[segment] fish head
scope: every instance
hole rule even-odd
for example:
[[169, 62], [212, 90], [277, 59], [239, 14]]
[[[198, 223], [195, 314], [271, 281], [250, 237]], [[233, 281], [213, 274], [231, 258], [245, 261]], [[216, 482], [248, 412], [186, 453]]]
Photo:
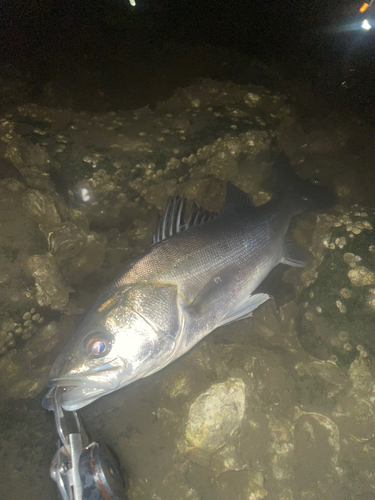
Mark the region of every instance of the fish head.
[[[65, 410], [74, 411], [85, 406], [99, 398], [155, 371], [164, 366], [174, 347], [174, 337], [162, 330], [159, 324], [146, 314], [145, 307], [141, 307], [140, 295], [134, 302], [134, 296], [120, 295], [108, 300], [98, 308], [94, 307], [70, 341], [54, 362], [47, 385], [52, 388], [60, 387], [64, 389], [61, 399], [61, 405]], [[52, 409], [52, 389], [43, 399], [43, 406], [47, 409]]]

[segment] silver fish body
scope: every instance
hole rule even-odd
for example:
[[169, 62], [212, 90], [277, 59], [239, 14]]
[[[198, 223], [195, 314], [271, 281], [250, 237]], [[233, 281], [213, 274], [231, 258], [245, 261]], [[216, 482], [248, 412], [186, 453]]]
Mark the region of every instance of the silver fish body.
[[[177, 197], [169, 202], [164, 218], [159, 222], [154, 244], [143, 254], [130, 263], [125, 269], [101, 294], [86, 318], [69, 343], [56, 360], [52, 368], [48, 385], [52, 387], [59, 386], [66, 388], [62, 398], [62, 406], [67, 410], [76, 410], [104, 395], [159, 370], [188, 351], [214, 329], [251, 315], [252, 311], [269, 298], [267, 294], [253, 292], [275, 266], [282, 262], [300, 267], [305, 263], [300, 251], [286, 236], [291, 218], [304, 210], [329, 208], [334, 202], [334, 196], [325, 188], [301, 181], [295, 175], [284, 155], [278, 159], [281, 190], [267, 203], [256, 208], [246, 193], [228, 183], [226, 204], [220, 214], [209, 214], [197, 209], [186, 224], [182, 224], [183, 199]], [[43, 403], [46, 408], [50, 407], [48, 393]]]

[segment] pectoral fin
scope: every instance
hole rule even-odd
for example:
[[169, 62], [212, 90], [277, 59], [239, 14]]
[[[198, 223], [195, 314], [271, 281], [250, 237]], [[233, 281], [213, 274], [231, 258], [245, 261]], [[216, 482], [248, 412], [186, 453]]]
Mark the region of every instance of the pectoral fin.
[[246, 300], [236, 304], [234, 308], [223, 318], [217, 326], [218, 327], [229, 324], [238, 320], [244, 319], [251, 316], [253, 311], [270, 298], [269, 294], [262, 293], [258, 293], [260, 294], [250, 295]]
[[237, 265], [231, 265], [221, 271], [215, 276], [209, 280], [202, 290], [198, 294], [189, 307], [189, 313], [195, 316], [204, 316], [206, 312], [214, 309], [220, 306], [227, 296], [227, 295], [233, 288], [237, 275], [239, 269]]

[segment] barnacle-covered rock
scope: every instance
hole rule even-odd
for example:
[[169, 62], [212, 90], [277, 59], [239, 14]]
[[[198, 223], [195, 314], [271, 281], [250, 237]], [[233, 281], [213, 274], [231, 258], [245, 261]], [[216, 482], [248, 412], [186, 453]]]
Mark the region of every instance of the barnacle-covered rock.
[[69, 220], [86, 233], [86, 234], [89, 233], [89, 226], [90, 222], [87, 216], [86, 215], [83, 211], [73, 207], [70, 207], [69, 210], [68, 214]]
[[162, 209], [165, 207], [165, 200], [167, 196], [172, 196], [176, 193], [177, 183], [177, 179], [173, 179], [157, 184], [153, 184], [149, 187], [143, 189], [140, 194], [142, 194], [147, 202], [152, 204], [156, 206], [157, 208]]
[[7, 142], [7, 150], [4, 156], [10, 160], [17, 168], [21, 169], [26, 166], [38, 166], [39, 170], [48, 170], [48, 164], [50, 160], [49, 156], [44, 147], [38, 143], [34, 144], [30, 141], [26, 140], [12, 130], [11, 135]]
[[30, 189], [24, 195], [22, 201], [23, 201], [23, 205], [30, 213], [45, 231], [50, 227], [61, 222], [61, 217], [56, 206], [55, 197], [48, 194], [42, 193], [38, 190]]
[[[301, 295], [300, 339], [307, 351], [321, 359], [338, 359], [341, 364], [350, 365], [356, 355], [355, 345], [363, 345], [369, 353], [374, 354], [373, 332], [375, 327], [375, 310], [372, 304], [375, 281], [375, 262], [371, 247], [373, 240], [373, 228], [375, 221], [375, 215], [372, 210], [355, 206], [346, 213], [330, 217], [332, 234], [322, 240], [326, 249], [320, 265], [316, 267], [314, 281]], [[360, 233], [356, 229], [361, 228]]]
[[23, 325], [22, 315], [37, 306], [33, 293], [33, 280], [25, 274], [27, 260], [31, 254], [46, 252], [47, 244], [44, 237], [40, 232], [35, 221], [22, 204], [22, 197], [25, 187], [18, 181], [9, 179], [0, 181], [0, 285], [0, 329], [9, 333], [5, 339], [1, 334], [0, 349], [0, 354], [3, 354], [16, 345], [20, 345], [19, 339], [25, 340], [33, 334], [34, 325]]
[[70, 283], [75, 283], [88, 274], [99, 269], [103, 262], [106, 250], [106, 237], [100, 235], [95, 232], [90, 232], [85, 238], [78, 254], [71, 258], [64, 261], [62, 265], [63, 274], [69, 278]]
[[195, 452], [199, 455], [208, 455], [222, 447], [239, 427], [244, 416], [245, 406], [245, 385], [242, 379], [233, 377], [221, 383], [214, 384], [205, 392], [196, 398], [189, 408], [189, 415], [185, 433], [186, 445], [186, 451]]
[[71, 319], [65, 316], [66, 319], [62, 326], [55, 321], [53, 321], [42, 327], [39, 327], [35, 335], [24, 344], [22, 350], [12, 349], [0, 358], [0, 401], [4, 401], [8, 398], [30, 398], [34, 397], [44, 389], [48, 376], [50, 365], [45, 362], [46, 356], [56, 345], [60, 341], [59, 336], [60, 330], [66, 329], [68, 325], [71, 327]]
[[369, 270], [364, 266], [358, 266], [355, 268], [348, 271], [348, 276], [352, 284], [359, 287], [369, 285], [375, 285], [375, 273]]
[[28, 259], [27, 264], [30, 271], [35, 280], [36, 293], [35, 296], [37, 301], [40, 306], [48, 306], [52, 309], [62, 311], [66, 309], [69, 303], [69, 294], [74, 291], [71, 287], [69, 287], [63, 277], [61, 275], [54, 257], [49, 253], [42, 255], [34, 255]]
[[61, 223], [50, 228], [48, 235], [49, 250], [53, 255], [58, 263], [65, 260], [70, 259], [78, 255], [85, 244], [87, 238], [84, 232], [71, 222], [64, 222], [66, 223]]
[[260, 96], [254, 93], [248, 92], [250, 93], [247, 93], [244, 99], [245, 103], [250, 107], [255, 107], [258, 105], [261, 98]]
[[[2, 123], [3, 126], [0, 132], [1, 139], [7, 144], [4, 156], [17, 168], [29, 187], [32, 188], [45, 191], [53, 191], [54, 185], [49, 176], [49, 169], [53, 163], [44, 145], [39, 142], [34, 143], [30, 140], [25, 138], [15, 132], [14, 121], [7, 120]], [[40, 129], [36, 128], [32, 131], [38, 136], [46, 134], [44, 133], [40, 134]], [[23, 111], [21, 106], [18, 111]]]

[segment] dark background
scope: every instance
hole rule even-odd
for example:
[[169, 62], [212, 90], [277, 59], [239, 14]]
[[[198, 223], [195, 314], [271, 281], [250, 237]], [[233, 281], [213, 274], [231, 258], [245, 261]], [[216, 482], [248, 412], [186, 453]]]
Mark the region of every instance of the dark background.
[[[230, 65], [235, 66], [236, 54], [257, 59], [275, 66], [287, 76], [307, 79], [324, 95], [343, 95], [346, 102], [372, 121], [374, 116], [375, 28], [367, 32], [359, 28], [361, 19], [375, 17], [375, 7], [370, 8], [364, 16], [358, 12], [362, 1], [316, 0], [310, 1], [278, 0], [139, 0], [133, 9], [127, 0], [2, 0], [0, 7], [1, 28], [0, 33], [0, 58], [3, 79], [16, 73], [28, 85], [30, 97], [36, 101], [49, 83], [56, 94], [69, 95], [89, 94], [92, 89], [108, 96], [109, 108], [125, 108], [154, 103], [156, 99], [166, 97], [175, 85], [186, 85], [193, 76], [227, 77], [241, 81], [242, 66], [224, 74], [202, 74], [202, 68], [198, 71], [184, 70], [184, 58], [190, 66], [194, 65], [189, 59], [189, 51], [199, 46], [201, 53], [209, 45], [210, 58], [213, 45], [219, 51], [225, 49], [234, 52], [228, 57]], [[81, 107], [89, 107], [89, 103], [82, 96]], [[355, 23], [357, 29], [348, 29]]]

